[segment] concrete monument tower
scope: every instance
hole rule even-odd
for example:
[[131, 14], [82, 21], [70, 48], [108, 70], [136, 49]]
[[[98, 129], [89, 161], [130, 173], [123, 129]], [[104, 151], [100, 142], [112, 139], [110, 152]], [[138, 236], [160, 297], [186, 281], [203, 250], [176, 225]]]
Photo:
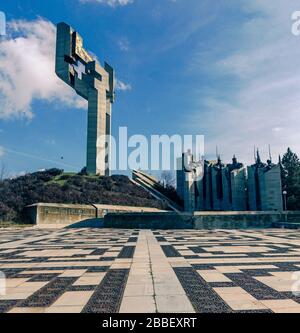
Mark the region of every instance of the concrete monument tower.
[[95, 174], [102, 176], [110, 174], [110, 155], [111, 143], [110, 139], [111, 131], [111, 122], [112, 104], [114, 101], [114, 71], [112, 67], [105, 63], [103, 68], [94, 57], [83, 48], [83, 41], [79, 34], [68, 25], [60, 22], [57, 27], [56, 60], [56, 73], [58, 77], [73, 88], [79, 95], [88, 100], [88, 118], [87, 141], [87, 152], [86, 165], [88, 173]]

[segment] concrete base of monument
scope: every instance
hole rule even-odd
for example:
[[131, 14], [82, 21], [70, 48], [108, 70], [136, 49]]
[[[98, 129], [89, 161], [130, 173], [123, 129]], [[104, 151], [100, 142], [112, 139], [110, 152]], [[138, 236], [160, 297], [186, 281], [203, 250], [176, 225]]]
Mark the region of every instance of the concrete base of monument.
[[298, 222], [300, 228], [300, 212], [289, 212], [285, 213], [279, 212], [258, 212], [254, 211], [240, 212], [196, 212], [193, 214], [183, 214], [159, 212], [155, 213], [110, 213], [104, 216], [104, 227], [111, 228], [156, 229], [197, 229], [201, 230], [220, 229], [246, 229], [283, 227], [288, 228], [290, 224], [294, 229]]
[[158, 213], [163, 211], [155, 208], [111, 205], [106, 205], [96, 204], [92, 205], [68, 204], [44, 203], [39, 203], [25, 207], [25, 212], [31, 224], [44, 228], [51, 227], [64, 227], [68, 226], [81, 227], [103, 227], [103, 218], [107, 213], [130, 212], [154, 212]]
[[193, 215], [188, 213], [179, 214], [175, 212], [153, 212], [149, 213], [109, 213], [104, 216], [104, 228], [114, 228], [137, 229], [160, 229], [164, 230], [169, 229], [194, 229], [193, 219]]
[[279, 212], [272, 212], [268, 211], [264, 212], [254, 211], [245, 211], [241, 212], [230, 211], [226, 212], [195, 212], [194, 217], [194, 229], [238, 229], [261, 228], [272, 228], [274, 222], [278, 222], [283, 220], [282, 214]]
[[243, 229], [266, 228], [289, 228], [294, 229], [300, 227], [300, 212], [258, 212], [254, 211], [242, 212], [229, 211], [225, 212], [207, 212], [201, 211], [193, 213], [179, 213], [159, 210], [154, 208], [105, 205], [85, 205], [53, 204], [40, 203], [26, 207], [26, 211], [31, 223], [41, 228], [62, 228], [66, 227], [87, 228], [102, 228], [143, 229], [201, 229], [205, 230], [214, 229]]

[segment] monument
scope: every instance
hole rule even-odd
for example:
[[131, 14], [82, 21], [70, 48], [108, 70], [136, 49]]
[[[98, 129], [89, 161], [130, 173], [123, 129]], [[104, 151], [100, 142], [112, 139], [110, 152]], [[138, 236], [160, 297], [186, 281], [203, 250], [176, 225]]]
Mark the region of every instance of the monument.
[[215, 161], [195, 161], [190, 151], [182, 155], [177, 161], [177, 193], [184, 202], [184, 210], [188, 212], [203, 211], [245, 211], [249, 210], [254, 211], [283, 211], [282, 189], [280, 165], [273, 164], [270, 159], [266, 164], [262, 163], [258, 151], [255, 164], [247, 168], [234, 157], [231, 164], [223, 164], [220, 157]]
[[202, 201], [200, 197], [201, 192], [199, 189], [200, 182], [198, 181], [198, 177], [201, 177], [203, 170], [201, 162], [195, 162], [193, 155], [190, 150], [188, 152], [182, 155], [182, 157], [177, 159], [177, 170], [176, 174], [177, 180], [177, 192], [179, 196], [184, 202], [184, 210], [190, 212], [197, 210]]
[[[258, 150], [256, 159], [255, 164], [247, 168], [248, 178], [248, 188], [249, 206], [250, 210], [283, 210], [282, 186], [281, 181], [281, 172], [280, 165], [274, 165], [271, 160], [271, 157], [266, 164], [262, 162]], [[280, 191], [278, 190], [280, 187]]]
[[56, 66], [55, 70], [58, 77], [74, 89], [78, 95], [88, 100], [88, 117], [86, 167], [88, 173], [103, 176], [110, 176], [111, 125], [112, 105], [115, 96], [114, 87], [114, 71], [112, 67], [106, 63], [102, 68], [97, 59], [86, 51], [83, 46], [83, 40], [75, 30], [65, 23], [58, 23], [57, 28], [56, 57]]

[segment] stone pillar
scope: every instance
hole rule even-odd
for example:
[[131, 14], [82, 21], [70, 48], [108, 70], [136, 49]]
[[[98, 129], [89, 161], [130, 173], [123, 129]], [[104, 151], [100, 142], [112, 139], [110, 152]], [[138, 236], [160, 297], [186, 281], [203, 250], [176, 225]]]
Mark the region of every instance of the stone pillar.
[[231, 186], [232, 206], [232, 210], [235, 211], [246, 211], [247, 209], [247, 198], [246, 185], [247, 187], [246, 178], [246, 170], [247, 169], [243, 168], [238, 170], [233, 170], [231, 173]]
[[193, 212], [196, 210], [195, 193], [195, 183], [193, 177], [193, 173], [191, 172], [186, 172], [185, 175], [184, 195], [184, 210], [187, 212]]
[[223, 170], [222, 168], [222, 181], [223, 191], [222, 210], [225, 211], [230, 211], [232, 210], [231, 197], [231, 193], [230, 174], [228, 168], [224, 168]]
[[247, 168], [247, 179], [248, 197], [249, 209], [252, 211], [256, 211], [258, 210], [257, 203], [256, 183], [255, 176], [255, 167], [251, 166], [250, 166], [248, 167]]
[[272, 166], [269, 170], [264, 170], [260, 172], [260, 181], [261, 195], [262, 211], [283, 211], [282, 189], [281, 176], [281, 172], [280, 167], [280, 165]]
[[89, 71], [97, 73], [101, 78], [101, 80], [87, 78], [90, 86], [88, 97], [88, 120], [87, 143], [87, 172], [93, 174], [109, 176], [110, 174], [110, 144], [111, 123], [110, 119], [111, 107], [111, 102], [107, 95], [107, 92], [109, 88], [109, 75], [104, 68], [95, 62], [91, 62], [86, 66]]
[[187, 170], [193, 158], [187, 154], [183, 154], [182, 157], [177, 159], [177, 169], [176, 173], [177, 179], [177, 192], [180, 197], [184, 202], [184, 211], [191, 212], [195, 210], [195, 187], [192, 170]]
[[221, 171], [217, 170], [213, 167], [211, 169], [212, 188], [213, 207], [211, 208], [215, 211], [221, 211], [222, 209], [222, 197], [219, 197], [218, 187], [220, 186], [222, 188], [222, 192], [223, 190], [222, 184], [220, 184], [219, 172]]
[[196, 210], [198, 211], [202, 211], [205, 209], [205, 205], [204, 192], [205, 180], [203, 176], [201, 179], [197, 180], [196, 184], [197, 188], [197, 192], [198, 196], [196, 198]]
[[196, 206], [195, 197], [195, 189], [194, 172], [192, 166], [193, 159], [193, 155], [189, 152], [183, 154], [183, 166], [182, 166], [185, 173], [184, 190], [184, 210], [188, 212], [192, 212], [195, 211]]
[[283, 209], [282, 193], [281, 172], [279, 165], [274, 165], [270, 163], [269, 165], [262, 164], [258, 167], [255, 165], [248, 167], [248, 193], [250, 210], [275, 211], [282, 211]]
[[205, 207], [204, 209], [208, 211], [213, 210], [213, 205], [212, 186], [212, 169], [211, 165], [206, 165], [205, 168], [205, 174], [204, 178], [205, 186]]

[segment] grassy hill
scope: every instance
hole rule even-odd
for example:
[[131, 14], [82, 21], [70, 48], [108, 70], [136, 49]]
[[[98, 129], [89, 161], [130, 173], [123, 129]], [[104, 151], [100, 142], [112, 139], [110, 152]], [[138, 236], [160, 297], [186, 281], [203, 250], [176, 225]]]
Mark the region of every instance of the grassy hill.
[[147, 192], [141, 188], [133, 184], [127, 176], [116, 175], [109, 177], [104, 177], [66, 173], [58, 169], [51, 169], [44, 171], [28, 174], [12, 179], [8, 179], [0, 182], [0, 221], [7, 221], [24, 222], [24, 217], [23, 213], [26, 206], [39, 202], [52, 203], [87, 204], [106, 204], [132, 206], [147, 207], [152, 207], [162, 209], [166, 208], [160, 201], [156, 200]]

